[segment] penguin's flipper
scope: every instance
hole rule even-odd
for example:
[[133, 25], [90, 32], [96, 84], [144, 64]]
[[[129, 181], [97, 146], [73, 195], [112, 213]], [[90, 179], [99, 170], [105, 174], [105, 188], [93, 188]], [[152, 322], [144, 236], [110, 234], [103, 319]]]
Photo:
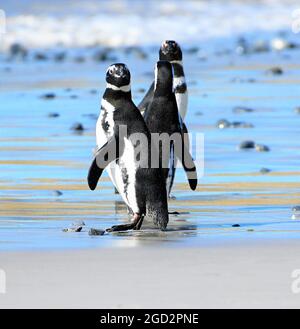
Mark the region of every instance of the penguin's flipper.
[[144, 116], [147, 109], [153, 98], [154, 92], [154, 83], [153, 81], [149, 89], [144, 97], [138, 106], [138, 108]]
[[181, 148], [175, 146], [175, 153], [176, 157], [180, 160], [185, 171], [189, 182], [190, 188], [193, 190], [195, 190], [197, 186], [197, 173], [195, 164], [193, 159], [186, 144], [184, 142]]
[[89, 188], [94, 191], [105, 167], [113, 161], [119, 158], [122, 154], [124, 149], [124, 143], [119, 143], [118, 138], [113, 137], [106, 143], [96, 152], [95, 157], [89, 169], [88, 176], [87, 177]]

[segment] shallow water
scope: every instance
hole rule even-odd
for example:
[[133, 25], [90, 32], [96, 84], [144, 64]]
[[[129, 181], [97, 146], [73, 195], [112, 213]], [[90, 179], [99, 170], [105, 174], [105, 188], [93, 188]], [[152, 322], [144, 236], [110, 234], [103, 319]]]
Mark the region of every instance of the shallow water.
[[[140, 232], [115, 233], [92, 237], [87, 234], [90, 227], [103, 229], [127, 220], [127, 214], [119, 196], [114, 194], [112, 185], [105, 173], [96, 191], [90, 191], [87, 186], [86, 177], [95, 144], [95, 125], [101, 96], [104, 90], [104, 73], [110, 62], [96, 62], [88, 59], [85, 63], [76, 63], [70, 58], [60, 64], [50, 61], [38, 63], [32, 60], [17, 62], [1, 61], [0, 105], [0, 250], [72, 248], [90, 248], [112, 246], [120, 247], [166, 243], [173, 246], [187, 246], [241, 243], [253, 243], [267, 239], [300, 239], [300, 221], [292, 218], [292, 207], [299, 203], [300, 192], [299, 145], [300, 115], [293, 110], [300, 105], [300, 77], [299, 50], [290, 50], [279, 53], [270, 52], [245, 56], [239, 56], [233, 52], [221, 55], [212, 54], [204, 61], [199, 59], [196, 54], [185, 52], [184, 61], [190, 96], [187, 124], [191, 133], [202, 132], [205, 139], [205, 152], [204, 173], [196, 192], [189, 191], [183, 170], [178, 169], [174, 193], [176, 200], [170, 200], [169, 211], [177, 211], [180, 215], [171, 215], [167, 233], [147, 228]], [[132, 73], [133, 96], [136, 103], [143, 97], [140, 88], [148, 89], [153, 76], [152, 71], [157, 55], [153, 48], [148, 48], [149, 57], [145, 59], [126, 54], [121, 50], [116, 50], [117, 60], [127, 63]], [[246, 139], [270, 146], [270, 152], [238, 151], [238, 145]], [[253, 124], [253, 128], [216, 129], [216, 122], [223, 118], [232, 121], [243, 121]], [[75, 220], [83, 220], [86, 224], [81, 233], [66, 233], [61, 230], [70, 227]], [[80, 134], [73, 133], [69, 128], [76, 122], [81, 122], [87, 130]], [[285, 72], [279, 76], [265, 74], [271, 66], [280, 66]], [[235, 113], [232, 109], [237, 106], [246, 106], [255, 110], [249, 113]], [[55, 99], [42, 99], [44, 93], [55, 93]], [[272, 169], [268, 174], [260, 174], [261, 167]], [[57, 112], [60, 117], [50, 118], [47, 114]], [[62, 191], [63, 195], [57, 196], [56, 190]]]

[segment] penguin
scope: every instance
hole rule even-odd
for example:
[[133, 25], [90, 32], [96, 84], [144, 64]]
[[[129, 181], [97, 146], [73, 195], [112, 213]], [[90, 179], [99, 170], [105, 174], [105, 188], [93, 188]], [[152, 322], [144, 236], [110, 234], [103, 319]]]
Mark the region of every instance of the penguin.
[[[162, 230], [166, 229], [168, 222], [168, 209], [166, 187], [162, 171], [159, 167], [151, 168], [151, 152], [155, 152], [151, 145], [151, 138], [150, 133], [140, 112], [133, 102], [131, 97], [130, 76], [130, 72], [125, 64], [117, 63], [110, 66], [106, 73], [106, 79], [107, 85], [101, 103], [101, 109], [96, 128], [96, 136], [98, 148], [88, 172], [88, 185], [91, 190], [95, 189], [104, 169], [107, 168], [108, 173], [113, 183], [119, 192], [123, 200], [132, 212], [132, 219], [131, 223], [122, 225], [116, 225], [106, 230], [109, 231], [117, 231], [133, 229], [137, 230], [141, 228], [145, 216], [152, 220], [156, 226]], [[126, 134], [122, 133], [126, 127]], [[136, 141], [136, 135], [140, 138]], [[143, 156], [145, 151], [147, 156]]]
[[[176, 41], [171, 40], [167, 40], [162, 43], [159, 52], [159, 60], [164, 60], [169, 61], [172, 65], [174, 72], [173, 83], [173, 87], [176, 99], [179, 112], [183, 121], [184, 121], [187, 112], [188, 102], [188, 93], [183, 66], [182, 59], [182, 51], [179, 45]], [[138, 107], [143, 114], [146, 109], [152, 101], [154, 90], [154, 81], [150, 87], [148, 91], [141, 102]]]
[[183, 125], [182, 119], [178, 109], [176, 97], [172, 87], [173, 79], [172, 66], [169, 61], [158, 61], [156, 64], [155, 71], [154, 92], [151, 102], [145, 111], [144, 118], [147, 126], [151, 134], [164, 134], [164, 136], [169, 137], [173, 136], [174, 140], [169, 138], [168, 152], [159, 144], [160, 160], [167, 189], [167, 194], [169, 197], [174, 179], [176, 163], [176, 157], [182, 163], [187, 175], [191, 190], [195, 190], [197, 186], [197, 176], [196, 167], [189, 152], [189, 145], [187, 132]]

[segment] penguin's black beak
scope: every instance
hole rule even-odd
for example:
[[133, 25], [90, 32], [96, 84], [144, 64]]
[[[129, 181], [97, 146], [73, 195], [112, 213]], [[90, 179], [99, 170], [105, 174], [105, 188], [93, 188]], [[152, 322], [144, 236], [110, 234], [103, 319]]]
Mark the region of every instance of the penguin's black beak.
[[178, 49], [177, 43], [174, 41], [166, 40], [162, 45], [161, 49], [164, 54], [176, 53], [176, 52]]

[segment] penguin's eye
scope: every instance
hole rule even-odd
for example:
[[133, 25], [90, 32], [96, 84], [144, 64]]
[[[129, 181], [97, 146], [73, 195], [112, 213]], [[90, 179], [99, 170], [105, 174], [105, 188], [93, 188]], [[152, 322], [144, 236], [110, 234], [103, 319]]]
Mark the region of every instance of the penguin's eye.
[[110, 67], [108, 71], [111, 76], [113, 73], [113, 68], [111, 66], [111, 69]]

